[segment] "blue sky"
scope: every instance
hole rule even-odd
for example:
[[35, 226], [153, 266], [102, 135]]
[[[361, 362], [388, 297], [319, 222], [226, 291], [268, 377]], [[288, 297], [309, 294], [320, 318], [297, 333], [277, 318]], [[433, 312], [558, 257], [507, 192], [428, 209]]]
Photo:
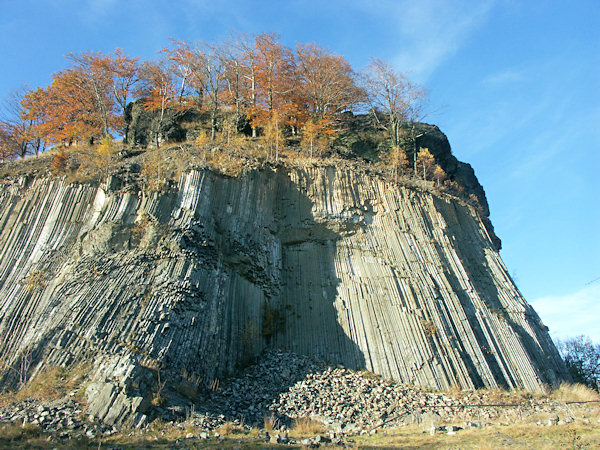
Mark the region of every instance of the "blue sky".
[[363, 67], [371, 56], [386, 59], [431, 90], [428, 121], [436, 124], [447, 134], [456, 157], [472, 164], [487, 194], [493, 223], [503, 242], [502, 258], [528, 301], [537, 309], [554, 337], [566, 337], [583, 333], [600, 342], [600, 113], [600, 0], [513, 0], [376, 0], [285, 1], [203, 0], [2, 0], [0, 7], [0, 99], [24, 83], [32, 87], [48, 85], [52, 73], [66, 66], [65, 53], [95, 50], [109, 52], [120, 46], [130, 55], [149, 59], [172, 38], [188, 40], [220, 40], [233, 30], [254, 33], [272, 30], [280, 34], [284, 43], [292, 47], [297, 42], [318, 42], [345, 56], [357, 70]]

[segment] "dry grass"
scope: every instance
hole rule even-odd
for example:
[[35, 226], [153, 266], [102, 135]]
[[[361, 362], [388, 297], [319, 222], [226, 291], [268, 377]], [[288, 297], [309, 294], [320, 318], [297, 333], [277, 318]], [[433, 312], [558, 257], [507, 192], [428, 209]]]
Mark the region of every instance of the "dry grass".
[[39, 425], [29, 424], [22, 425], [17, 423], [7, 424], [0, 424], [0, 448], [43, 448], [49, 445], [47, 434], [43, 433]]
[[[78, 392], [82, 391], [83, 387], [89, 367], [89, 364], [81, 364], [69, 370], [56, 366], [51, 366], [43, 370], [16, 392], [8, 392], [0, 395], [0, 406], [5, 406], [12, 403], [31, 399], [40, 400], [54, 400], [62, 398], [72, 391]], [[81, 396], [76, 396], [75, 399], [81, 401]]]
[[233, 423], [228, 421], [223, 425], [214, 430], [222, 436], [227, 436], [245, 434], [247, 433], [245, 429], [241, 426], [239, 426]]
[[579, 402], [600, 400], [600, 396], [598, 392], [587, 387], [585, 385], [579, 384], [562, 383], [557, 390], [552, 391], [552, 397], [558, 400], [567, 402], [570, 401]]
[[308, 417], [301, 417], [294, 420], [293, 428], [290, 431], [290, 436], [294, 437], [313, 436], [320, 434], [325, 432], [323, 425], [319, 422]]
[[270, 416], [265, 416], [263, 419], [263, 426], [264, 430], [268, 432], [272, 432], [274, 430], [279, 428], [279, 420], [273, 415], [268, 415]]
[[516, 424], [507, 426], [492, 426], [484, 428], [460, 430], [454, 435], [450, 435], [440, 432], [432, 436], [416, 427], [405, 427], [381, 432], [373, 436], [355, 436], [355, 444], [360, 448], [367, 446], [389, 448], [400, 446], [404, 448], [431, 448], [440, 449], [475, 448], [479, 449], [518, 448], [552, 449], [561, 448], [596, 448], [600, 443], [600, 431], [597, 426], [590, 424], [574, 424], [559, 426], [545, 426]]
[[519, 389], [506, 390], [504, 389], [496, 388], [494, 389], [479, 389], [476, 391], [483, 403], [490, 404], [519, 404], [535, 398], [541, 398], [544, 394], [538, 394]]

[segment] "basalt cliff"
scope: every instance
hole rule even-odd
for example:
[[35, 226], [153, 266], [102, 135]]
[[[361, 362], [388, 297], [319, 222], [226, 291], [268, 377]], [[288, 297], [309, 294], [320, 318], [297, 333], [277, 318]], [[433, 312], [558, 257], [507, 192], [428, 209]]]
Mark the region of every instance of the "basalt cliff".
[[448, 195], [396, 184], [379, 175], [347, 166], [308, 165], [302, 168], [279, 165], [229, 177], [201, 168], [186, 170], [167, 190], [148, 192], [113, 174], [100, 183], [70, 183], [57, 176], [20, 176], [0, 185], [0, 356], [3, 387], [15, 386], [19, 376], [32, 377], [48, 366], [87, 364], [90, 381], [86, 389], [89, 413], [109, 423], [136, 422], [151, 408], [152, 393], [158, 388], [184, 395], [191, 390], [200, 390], [229, 375], [268, 348], [280, 348], [353, 369], [364, 369], [401, 382], [435, 389], [491, 387], [522, 388], [535, 392], [569, 377], [546, 328], [513, 283], [499, 255], [495, 239], [474, 207]]

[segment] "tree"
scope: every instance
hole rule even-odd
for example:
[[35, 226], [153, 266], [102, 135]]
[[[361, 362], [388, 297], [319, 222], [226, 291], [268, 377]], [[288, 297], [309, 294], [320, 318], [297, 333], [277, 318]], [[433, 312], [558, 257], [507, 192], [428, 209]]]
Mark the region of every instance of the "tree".
[[70, 52], [68, 56], [76, 65], [70, 70], [78, 75], [70, 80], [74, 87], [81, 90], [81, 97], [87, 95], [102, 122], [103, 130], [103, 135], [108, 135], [115, 127], [118, 116], [115, 111], [116, 103], [112, 95], [113, 80], [111, 63], [111, 59], [99, 52], [90, 52], [77, 55]]
[[302, 138], [301, 145], [308, 147], [310, 159], [313, 157], [313, 151], [315, 147], [321, 149], [326, 145], [327, 140], [337, 135], [337, 133], [333, 128], [332, 121], [326, 118], [323, 118], [318, 120], [308, 119], [305, 123], [302, 129]]
[[[416, 122], [422, 113], [422, 108], [427, 96], [425, 90], [408, 80], [405, 75], [395, 70], [390, 64], [383, 60], [372, 58], [364, 77], [364, 84], [371, 110], [377, 122], [390, 133], [393, 145], [400, 145], [400, 126], [402, 122]], [[378, 113], [384, 113], [386, 123], [381, 123]]]
[[427, 180], [428, 175], [431, 174], [433, 167], [435, 163], [435, 159], [431, 153], [428, 148], [420, 148], [419, 151], [417, 160], [419, 164], [423, 170], [423, 180]]
[[582, 335], [557, 342], [557, 347], [574, 381], [585, 385], [596, 390], [600, 390], [600, 345], [593, 343], [589, 337]]
[[284, 47], [279, 41], [279, 37], [273, 33], [269, 34], [263, 33], [255, 37], [255, 47], [254, 52], [256, 56], [256, 79], [258, 87], [259, 101], [264, 109], [270, 111], [274, 109], [278, 109], [284, 101], [284, 96], [292, 90], [293, 57], [290, 50]]
[[242, 116], [242, 110], [248, 105], [254, 85], [253, 69], [252, 61], [247, 51], [248, 46], [247, 39], [242, 35], [234, 35], [222, 44], [216, 47], [217, 55], [223, 66], [223, 80], [224, 84], [222, 97], [225, 104], [231, 105], [235, 108], [234, 131], [237, 132], [237, 127]]
[[32, 130], [38, 138], [51, 144], [61, 144], [66, 145], [87, 140], [92, 142], [105, 134], [106, 125], [105, 118], [95, 105], [93, 95], [90, 91], [81, 88], [84, 76], [80, 70], [68, 69], [53, 75], [52, 83], [45, 89], [41, 88], [27, 93], [22, 100], [23, 116], [26, 120], [30, 120], [34, 123]]
[[6, 152], [9, 147], [13, 156], [17, 156], [22, 158], [31, 153], [38, 154], [43, 150], [44, 144], [34, 131], [35, 121], [26, 117], [24, 109], [21, 102], [27, 92], [26, 88], [21, 88], [11, 92], [5, 100], [0, 105], [0, 125], [3, 135], [3, 140]]
[[282, 130], [283, 121], [277, 110], [274, 110], [267, 113], [268, 120], [264, 124], [264, 137], [270, 154], [273, 149], [275, 157], [275, 161], [278, 161], [279, 149], [283, 146], [285, 141]]
[[315, 44], [298, 44], [296, 51], [296, 65], [297, 79], [300, 84], [298, 88], [309, 110], [317, 120], [327, 115], [334, 115], [353, 106], [364, 97], [364, 91], [356, 86], [356, 77], [350, 65], [343, 57], [330, 52]]
[[219, 56], [218, 47], [204, 43], [200, 43], [193, 48], [192, 52], [193, 62], [192, 66], [193, 72], [192, 80], [196, 87], [202, 91], [208, 100], [208, 105], [211, 116], [211, 140], [215, 140], [217, 128], [217, 117], [220, 107], [220, 95], [223, 85], [225, 71], [225, 67], [222, 60]]
[[167, 59], [169, 62], [169, 70], [174, 76], [180, 86], [179, 90], [178, 101], [181, 105], [185, 93], [186, 93], [187, 84], [194, 72], [193, 66], [194, 62], [191, 50], [188, 43], [184, 41], [177, 41], [171, 38], [172, 48], [163, 48], [160, 52], [165, 54]]
[[390, 150], [385, 157], [384, 161], [391, 169], [394, 176], [394, 181], [397, 182], [399, 173], [403, 172], [408, 168], [409, 164], [404, 148], [398, 145], [394, 145]]
[[176, 94], [176, 90], [172, 76], [164, 60], [157, 62], [145, 62], [141, 67], [140, 77], [144, 85], [143, 91], [145, 108], [149, 110], [160, 111], [158, 123], [156, 124], [155, 135], [155, 144], [157, 148], [160, 146], [160, 140], [165, 111], [172, 103]]
[[446, 174], [444, 170], [439, 165], [435, 164], [433, 168], [433, 178], [435, 181], [438, 188], [439, 188], [441, 183], [445, 180], [446, 176]]
[[12, 138], [11, 139], [10, 131], [5, 128], [3, 123], [0, 123], [0, 162], [8, 161], [14, 159], [18, 155], [18, 151]]
[[128, 138], [128, 127], [125, 123], [124, 119], [125, 111], [129, 102], [130, 95], [134, 96], [138, 94], [137, 89], [140, 84], [140, 68], [139, 58], [131, 58], [126, 56], [121, 49], [117, 48], [112, 56], [109, 60], [109, 69], [112, 76], [112, 82], [111, 87], [113, 97], [119, 108], [120, 112], [119, 116], [115, 122], [122, 134], [126, 142]]

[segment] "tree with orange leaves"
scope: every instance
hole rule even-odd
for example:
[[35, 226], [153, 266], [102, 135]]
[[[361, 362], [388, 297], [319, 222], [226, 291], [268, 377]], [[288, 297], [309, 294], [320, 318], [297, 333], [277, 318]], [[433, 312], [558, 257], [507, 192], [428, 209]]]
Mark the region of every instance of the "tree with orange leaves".
[[328, 140], [338, 135], [334, 128], [333, 121], [329, 119], [325, 118], [314, 120], [311, 118], [306, 121], [302, 129], [302, 140], [301, 144], [309, 149], [309, 155], [311, 159], [313, 156], [313, 150], [315, 149], [323, 150]]
[[331, 116], [351, 107], [364, 98], [364, 91], [357, 86], [355, 81], [356, 77], [350, 65], [343, 57], [329, 52], [316, 44], [299, 44], [296, 50], [296, 70], [299, 83], [299, 88], [302, 93], [308, 107], [313, 116], [318, 119], [327, 116]]
[[34, 132], [42, 139], [52, 144], [61, 144], [66, 145], [87, 140], [92, 141], [104, 135], [106, 128], [106, 118], [95, 106], [93, 94], [87, 90], [81, 89], [81, 85], [85, 83], [84, 76], [80, 70], [69, 69], [55, 74], [54, 73], [51, 85], [44, 89], [40, 88], [25, 95], [22, 102], [25, 119], [34, 121]]
[[258, 94], [260, 98], [259, 102], [264, 109], [269, 110], [277, 109], [283, 102], [284, 96], [289, 93], [292, 89], [291, 79], [293, 70], [293, 59], [291, 51], [283, 46], [279, 41], [279, 37], [273, 33], [269, 34], [263, 33], [255, 37], [255, 52], [257, 59], [257, 76]]
[[35, 124], [34, 121], [25, 117], [23, 107], [21, 101], [26, 92], [26, 88], [22, 88], [10, 92], [6, 99], [0, 105], [0, 126], [3, 131], [3, 139], [5, 146], [9, 146], [15, 157], [24, 157], [28, 154], [37, 154], [44, 149], [44, 144], [35, 133], [33, 128]]
[[280, 132], [284, 125], [293, 125], [296, 129], [301, 122], [300, 118], [302, 111], [293, 94], [294, 90], [294, 60], [292, 52], [281, 44], [277, 35], [264, 33], [255, 37], [254, 47], [252, 50], [255, 78], [252, 80], [256, 82], [253, 92], [252, 106], [247, 110], [254, 136], [256, 127], [273, 127], [273, 123], [277, 123], [277, 128]]
[[11, 160], [17, 156], [19, 152], [17, 146], [12, 138], [10, 130], [7, 128], [5, 123], [0, 123], [0, 162]]
[[166, 47], [161, 50], [161, 53], [164, 53], [169, 63], [169, 71], [173, 74], [179, 85], [178, 103], [182, 104], [185, 95], [187, 91], [189, 81], [194, 76], [194, 71], [198, 69], [197, 62], [194, 57], [192, 50], [187, 42], [183, 41], [179, 41], [172, 39], [171, 42], [171, 47]]

